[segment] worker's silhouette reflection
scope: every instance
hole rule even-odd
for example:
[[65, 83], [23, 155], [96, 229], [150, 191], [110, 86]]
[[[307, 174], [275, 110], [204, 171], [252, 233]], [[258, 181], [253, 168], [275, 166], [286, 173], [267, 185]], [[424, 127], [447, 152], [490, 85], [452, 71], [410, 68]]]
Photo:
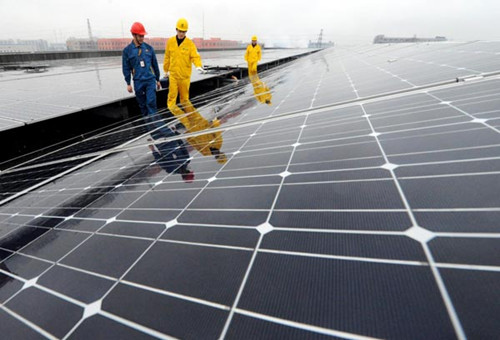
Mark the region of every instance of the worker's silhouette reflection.
[[[179, 139], [177, 140], [162, 142], [156, 142], [149, 145], [149, 147], [157, 164], [151, 168], [152, 172], [149, 174], [154, 174], [158, 172], [162, 169], [169, 173], [180, 174], [183, 180], [187, 183], [191, 183], [195, 177], [194, 173], [190, 168], [189, 153], [183, 141]], [[153, 142], [149, 138], [148, 141]]]
[[271, 99], [272, 101], [272, 95], [270, 90], [268, 86], [261, 80], [257, 74], [253, 75], [250, 75], [249, 78], [252, 84], [254, 91], [254, 95], [257, 100], [261, 103], [264, 103], [270, 105], [272, 104]]
[[180, 133], [174, 132], [169, 126], [168, 128], [167, 123], [163, 118], [160, 112], [154, 115], [142, 116], [147, 128], [151, 136], [155, 141], [148, 139], [151, 143], [149, 147], [157, 164], [149, 169], [148, 174], [153, 175], [157, 173], [162, 169], [169, 173], [173, 173], [180, 174], [185, 182], [191, 183], [194, 179], [194, 174], [189, 167], [189, 155], [184, 142], [180, 139], [169, 141], [156, 141], [156, 140], [173, 137], [177, 137]]

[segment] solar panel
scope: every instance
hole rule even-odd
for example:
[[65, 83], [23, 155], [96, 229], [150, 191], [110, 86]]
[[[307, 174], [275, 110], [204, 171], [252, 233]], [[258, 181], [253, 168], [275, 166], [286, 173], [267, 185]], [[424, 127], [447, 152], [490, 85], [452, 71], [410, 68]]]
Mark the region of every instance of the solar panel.
[[[500, 332], [497, 325], [499, 272], [500, 170], [500, 112], [497, 108], [500, 79], [490, 72], [500, 70], [493, 54], [500, 52], [500, 43], [475, 43], [384, 46], [328, 49], [260, 74], [260, 80], [271, 89], [272, 105], [259, 102], [248, 79], [218, 90], [222, 97], [208, 95], [192, 102], [205, 120], [220, 119], [221, 129], [150, 139], [147, 126], [127, 123], [112, 131], [1, 173], [3, 202], [0, 212], [0, 317], [4, 334], [14, 337], [41, 336], [52, 338], [118, 337], [123, 338], [272, 338], [305, 339], [342, 338], [497, 338]], [[191, 140], [215, 131], [223, 132], [221, 149], [228, 161], [222, 163]], [[483, 74], [474, 80], [455, 82], [455, 78], [471, 74], [472, 68]], [[168, 152], [155, 159], [151, 150], [176, 142], [164, 146]]]

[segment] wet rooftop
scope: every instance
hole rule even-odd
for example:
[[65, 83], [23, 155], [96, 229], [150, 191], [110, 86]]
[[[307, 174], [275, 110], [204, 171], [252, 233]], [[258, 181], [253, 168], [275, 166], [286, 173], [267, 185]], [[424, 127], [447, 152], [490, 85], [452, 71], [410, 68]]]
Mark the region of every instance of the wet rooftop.
[[[101, 106], [113, 102], [134, 97], [134, 95], [127, 92], [121, 69], [121, 57], [107, 57], [101, 58], [76, 59], [32, 62], [23, 64], [23, 66], [44, 66], [41, 73], [28, 69], [11, 70], [0, 72], [0, 131], [31, 123], [56, 117], [83, 110]], [[231, 50], [227, 51], [200, 51], [204, 65], [239, 68], [246, 68], [246, 63], [243, 58], [245, 50]], [[278, 49], [276, 50], [264, 50], [261, 64], [312, 51], [307, 49]], [[192, 81], [196, 82], [204, 79], [219, 76], [221, 72], [203, 75], [193, 72]], [[163, 54], [159, 53], [157, 57], [162, 74]]]

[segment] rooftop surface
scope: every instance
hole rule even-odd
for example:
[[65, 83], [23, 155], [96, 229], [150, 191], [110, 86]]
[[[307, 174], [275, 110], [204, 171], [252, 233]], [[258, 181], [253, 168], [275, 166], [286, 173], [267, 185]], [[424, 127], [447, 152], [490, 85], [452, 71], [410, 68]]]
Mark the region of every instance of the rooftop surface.
[[184, 130], [174, 121], [166, 124], [178, 130], [152, 141], [151, 125], [141, 121], [130, 121], [115, 129], [1, 173], [0, 240], [0, 322], [5, 338], [46, 338], [317, 339], [360, 339], [383, 338], [410, 339], [490, 339], [499, 338], [500, 289], [500, 82], [499, 42], [381, 45], [328, 49], [259, 74], [260, 78], [247, 79], [216, 90], [222, 96], [212, 100], [210, 92], [193, 102], [200, 128]]
[[[43, 65], [48, 66], [45, 72], [28, 72], [24, 70], [14, 70], [0, 72], [0, 131], [51, 118], [99, 106], [120, 100], [135, 97], [127, 91], [121, 68], [121, 57], [107, 57], [102, 58], [77, 59], [33, 62], [28, 65]], [[200, 52], [204, 65], [225, 67], [226, 66], [246, 68], [246, 63], [244, 59], [244, 50], [231, 50], [229, 51]], [[311, 51], [306, 49], [280, 49], [276, 50], [264, 50], [261, 64]], [[193, 71], [192, 80], [194, 82], [218, 75], [212, 74], [201, 75]], [[163, 53], [157, 55], [159, 64], [162, 74]]]

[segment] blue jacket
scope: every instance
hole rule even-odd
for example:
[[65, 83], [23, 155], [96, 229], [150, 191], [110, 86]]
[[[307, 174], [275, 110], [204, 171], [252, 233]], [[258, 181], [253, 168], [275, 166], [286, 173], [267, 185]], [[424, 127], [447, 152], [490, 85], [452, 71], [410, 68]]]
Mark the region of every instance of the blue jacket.
[[189, 154], [183, 142], [181, 141], [172, 141], [170, 142], [166, 142], [155, 144], [154, 147], [153, 155], [156, 161], [166, 172], [171, 173], [185, 163], [188, 164]]
[[[143, 43], [137, 48], [133, 41], [123, 50], [122, 57], [122, 71], [127, 85], [130, 85], [132, 74], [134, 82], [141, 81], [146, 81], [155, 79], [159, 82], [160, 73], [155, 52], [152, 46], [146, 43]], [[141, 61], [144, 61], [144, 67], [141, 67]]]

